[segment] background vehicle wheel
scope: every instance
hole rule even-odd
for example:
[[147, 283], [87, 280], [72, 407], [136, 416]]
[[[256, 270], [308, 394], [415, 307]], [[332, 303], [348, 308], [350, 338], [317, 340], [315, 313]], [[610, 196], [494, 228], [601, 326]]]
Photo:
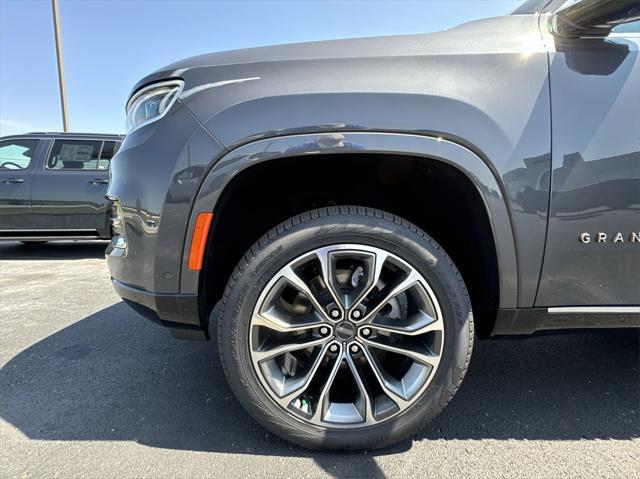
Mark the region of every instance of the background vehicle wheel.
[[256, 420], [280, 437], [305, 447], [329, 449], [362, 449], [383, 447], [412, 435], [440, 412], [455, 393], [468, 367], [473, 343], [473, 321], [471, 305], [463, 280], [449, 257], [435, 241], [412, 224], [391, 214], [368, 208], [347, 206], [317, 209], [287, 220], [262, 237], [240, 261], [226, 288], [218, 324], [219, 351], [226, 376], [239, 401]]

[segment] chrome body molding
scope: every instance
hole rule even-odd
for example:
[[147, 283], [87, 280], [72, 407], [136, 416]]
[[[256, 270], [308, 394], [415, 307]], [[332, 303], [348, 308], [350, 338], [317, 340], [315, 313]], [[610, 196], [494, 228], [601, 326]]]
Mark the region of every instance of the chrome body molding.
[[640, 314], [640, 306], [591, 306], [587, 307], [583, 306], [574, 307], [551, 307], [547, 309], [549, 314]]

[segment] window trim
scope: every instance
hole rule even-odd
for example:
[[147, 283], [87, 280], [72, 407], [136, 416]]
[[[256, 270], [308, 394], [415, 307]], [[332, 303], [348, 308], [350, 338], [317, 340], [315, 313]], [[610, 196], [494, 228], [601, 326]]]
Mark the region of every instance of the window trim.
[[[104, 147], [107, 142], [114, 142], [114, 147], [113, 152], [111, 157], [108, 161], [108, 167], [105, 169], [97, 169], [92, 171], [109, 172], [112, 159], [116, 156], [118, 150], [121, 143], [118, 140], [106, 139], [102, 141], [102, 146], [98, 158], [97, 165], [99, 164], [102, 158], [102, 154], [104, 150]], [[89, 170], [84, 170], [87, 171]]]
[[33, 169], [34, 161], [36, 160], [44, 138], [37, 137], [33, 137], [25, 136], [26, 137], [19, 136], [14, 137], [3, 137], [0, 142], [8, 141], [23, 140], [36, 140], [38, 143], [35, 148], [33, 157], [30, 160], [29, 164], [26, 168], [22, 169], [0, 169], [0, 172], [26, 172]]
[[107, 140], [96, 138], [85, 138], [69, 137], [61, 138], [59, 137], [49, 138], [50, 143], [43, 161], [43, 169], [48, 172], [67, 172], [71, 171], [80, 172], [91, 172], [95, 173], [100, 172], [108, 172], [109, 169], [104, 170], [94, 169], [70, 168], [53, 169], [47, 167], [48, 160], [56, 141], [63, 141], [67, 140], [76, 141], [92, 141], [101, 142], [100, 148], [97, 159], [99, 161], [105, 141], [114, 141], [112, 140]]

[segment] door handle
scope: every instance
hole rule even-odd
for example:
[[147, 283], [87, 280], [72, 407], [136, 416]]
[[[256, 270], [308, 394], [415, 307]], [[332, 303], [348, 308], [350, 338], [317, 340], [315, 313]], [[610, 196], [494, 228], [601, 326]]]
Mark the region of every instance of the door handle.
[[94, 180], [89, 180], [90, 185], [91, 184], [96, 185], [108, 184], [108, 180], [104, 179], [92, 179]]
[[9, 178], [1, 181], [3, 182], [1, 183], [10, 184], [15, 184], [24, 183], [24, 179], [22, 178]]

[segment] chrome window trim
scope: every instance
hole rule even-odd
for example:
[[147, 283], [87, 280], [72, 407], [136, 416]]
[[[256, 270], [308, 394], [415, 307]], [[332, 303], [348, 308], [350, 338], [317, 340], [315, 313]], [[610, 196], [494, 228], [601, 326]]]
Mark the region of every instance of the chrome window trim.
[[[97, 168], [96, 170], [91, 170], [93, 171], [104, 172], [108, 172], [110, 168], [111, 161], [116, 154], [119, 147], [119, 142], [116, 140], [110, 140], [106, 139], [108, 140], [102, 140], [102, 144], [96, 165], [100, 165], [99, 164], [102, 159], [102, 154], [104, 150], [104, 147], [107, 142], [114, 142], [114, 147], [113, 152], [111, 158], [109, 158], [108, 162], [109, 166], [105, 169], [101, 169]], [[87, 170], [82, 170], [85, 171], [89, 171]]]

